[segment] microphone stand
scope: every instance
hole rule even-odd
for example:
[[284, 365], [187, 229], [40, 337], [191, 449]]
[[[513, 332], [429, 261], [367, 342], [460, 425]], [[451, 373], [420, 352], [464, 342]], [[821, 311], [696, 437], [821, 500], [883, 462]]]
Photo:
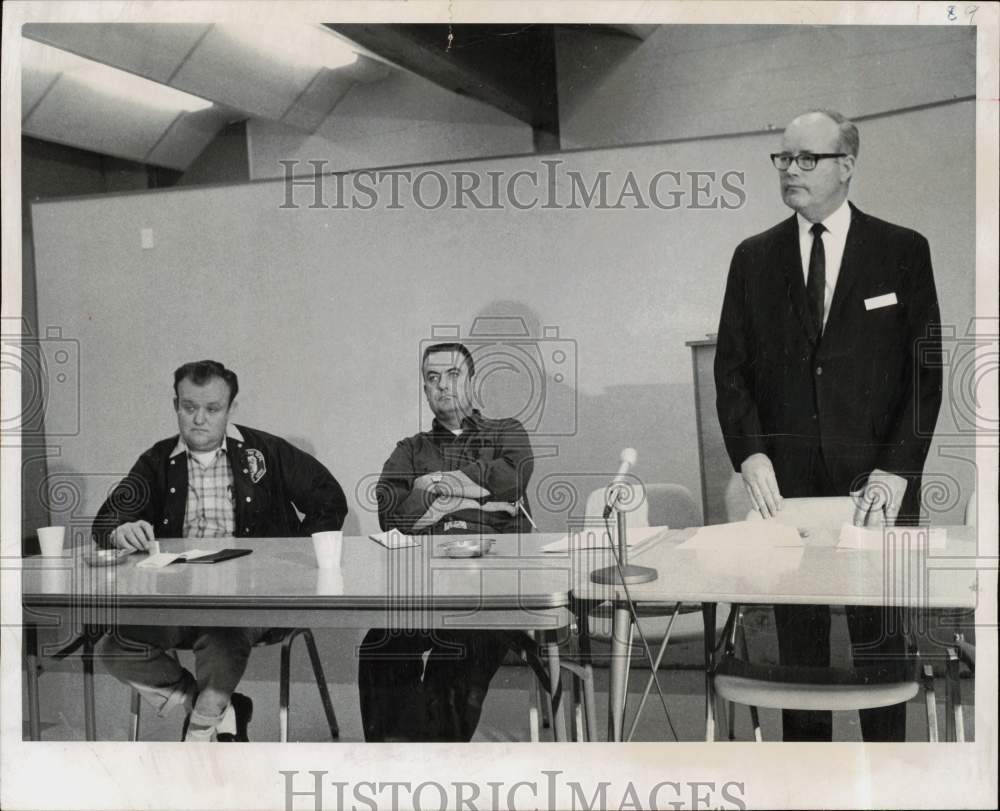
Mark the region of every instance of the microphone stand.
[[595, 570], [591, 574], [591, 581], [598, 584], [617, 585], [629, 585], [646, 583], [654, 581], [658, 578], [658, 572], [654, 568], [629, 564], [627, 554], [626, 521], [626, 513], [618, 507], [622, 496], [623, 488], [618, 487], [608, 507], [617, 513], [618, 554], [616, 564]]

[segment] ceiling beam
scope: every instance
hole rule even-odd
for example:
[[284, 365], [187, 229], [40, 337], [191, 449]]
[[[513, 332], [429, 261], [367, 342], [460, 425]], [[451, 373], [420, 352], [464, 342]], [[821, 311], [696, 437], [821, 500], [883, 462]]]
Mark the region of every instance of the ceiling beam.
[[449, 90], [481, 101], [549, 134], [558, 134], [558, 107], [556, 91], [554, 30], [552, 25], [464, 25], [428, 24], [422, 25], [326, 24], [333, 30], [380, 57]]

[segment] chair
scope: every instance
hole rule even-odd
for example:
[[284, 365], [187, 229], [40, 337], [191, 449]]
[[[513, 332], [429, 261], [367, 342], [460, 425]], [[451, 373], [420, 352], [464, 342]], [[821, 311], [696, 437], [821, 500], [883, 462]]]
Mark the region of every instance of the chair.
[[[960, 663], [964, 663], [974, 676], [975, 670], [976, 651], [974, 615], [973, 611], [973, 622], [969, 630], [958, 630], [953, 635], [952, 644], [946, 648], [945, 680], [946, 688], [946, 740], [965, 742], [964, 716], [961, 700], [960, 673]], [[967, 502], [964, 515], [965, 526], [977, 527], [977, 501], [974, 489]], [[973, 638], [968, 639], [967, 634]]]
[[[642, 603], [635, 608], [641, 624], [642, 634], [648, 643], [660, 645], [625, 740], [632, 739], [670, 641], [680, 644], [704, 639], [704, 623], [700, 605], [671, 602]], [[702, 526], [701, 512], [688, 489], [678, 484], [655, 483], [645, 486], [645, 498], [638, 508], [626, 513], [626, 528], [665, 526], [677, 528]], [[581, 632], [589, 641], [612, 642], [613, 608], [607, 604], [601, 604], [590, 611], [585, 618], [587, 626]], [[587, 501], [586, 516], [600, 516], [603, 509], [605, 493], [603, 489], [592, 491]], [[717, 632], [724, 628], [725, 611], [720, 611]], [[630, 649], [634, 640], [631, 636], [628, 641]], [[626, 665], [626, 684], [628, 679], [628, 665]]]
[[[279, 741], [283, 743], [288, 741], [290, 706], [290, 661], [292, 644], [299, 635], [304, 639], [331, 736], [335, 740], [339, 738], [339, 727], [333, 707], [319, 654], [311, 630], [307, 628], [295, 628], [293, 629], [276, 629], [256, 645], [260, 647], [281, 642], [281, 651], [279, 681]], [[140, 718], [141, 698], [138, 692], [132, 688], [130, 706], [129, 741], [138, 740]]]
[[[724, 652], [712, 671], [710, 707], [716, 696], [732, 703], [777, 709], [820, 710], [859, 710], [887, 706], [910, 701], [923, 686], [928, 717], [928, 737], [933, 742], [937, 740], [936, 702], [934, 692], [933, 671], [930, 665], [921, 666], [915, 647], [910, 648], [911, 655], [894, 681], [886, 681], [880, 667], [856, 667], [850, 670], [831, 668], [797, 667], [751, 664], [744, 645], [741, 660], [735, 654], [735, 640], [740, 622], [740, 606], [733, 606], [727, 621]], [[797, 527], [808, 526], [829, 528], [837, 532], [841, 525], [852, 521], [854, 509], [853, 500], [846, 498], [785, 499], [783, 508], [772, 520]], [[753, 720], [755, 740], [762, 740], [758, 721]], [[751, 511], [746, 520], [761, 520], [756, 511]]]

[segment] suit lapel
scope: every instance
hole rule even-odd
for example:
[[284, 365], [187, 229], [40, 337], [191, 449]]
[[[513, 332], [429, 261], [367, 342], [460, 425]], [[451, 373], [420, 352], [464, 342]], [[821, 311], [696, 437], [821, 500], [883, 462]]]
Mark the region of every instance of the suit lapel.
[[816, 344], [819, 336], [808, 307], [799, 243], [797, 218], [793, 215], [786, 223], [777, 242], [776, 249], [775, 262], [780, 265], [785, 276], [786, 288], [792, 308], [810, 342]]
[[867, 255], [866, 246], [868, 231], [865, 215], [850, 204], [851, 220], [846, 240], [837, 282], [827, 320], [827, 328], [834, 328], [843, 322], [846, 303], [850, 298], [853, 289], [864, 274], [862, 257]]

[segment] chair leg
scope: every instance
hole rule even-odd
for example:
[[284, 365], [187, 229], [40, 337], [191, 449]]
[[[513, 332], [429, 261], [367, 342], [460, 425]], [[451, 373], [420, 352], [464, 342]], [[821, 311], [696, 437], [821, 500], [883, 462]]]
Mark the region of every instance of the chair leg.
[[94, 673], [94, 656], [93, 643], [86, 629], [82, 652], [83, 683], [84, 693], [84, 715], [85, 737], [86, 741], [96, 741], [96, 719]]
[[551, 713], [554, 741], [565, 741], [567, 737], [562, 698], [561, 681], [562, 673], [559, 660], [559, 642], [549, 641], [546, 646], [550, 679], [549, 704]]
[[572, 740], [577, 742], [586, 740], [585, 719], [584, 714], [582, 681], [580, 676], [575, 673], [571, 674], [572, 694]]
[[542, 700], [537, 679], [533, 672], [529, 677], [530, 682], [529, 687], [529, 734], [531, 742], [536, 743], [540, 741], [540, 709]]
[[704, 650], [706, 707], [705, 718], [705, 741], [715, 741], [715, 717], [714, 708], [715, 700], [713, 679], [714, 675], [714, 658], [716, 607], [716, 603], [703, 603], [702, 608], [704, 627]]
[[586, 739], [588, 742], [597, 740], [598, 731], [596, 707], [597, 707], [594, 683], [594, 675], [592, 665], [585, 665], [586, 676], [584, 680], [585, 714], [587, 725], [587, 734]]
[[141, 708], [141, 696], [134, 688], [130, 692], [130, 712], [128, 736], [128, 741], [133, 742], [138, 741], [139, 737], [139, 732]]
[[292, 633], [284, 638], [281, 648], [279, 682], [279, 741], [283, 743], [288, 741], [289, 723], [290, 664], [290, 648], [296, 634]]
[[947, 651], [946, 674], [946, 738], [948, 741], [965, 742], [964, 723], [959, 676], [959, 661], [957, 650], [949, 647]]
[[23, 639], [25, 658], [25, 672], [27, 692], [27, 707], [29, 731], [29, 739], [33, 741], [40, 741], [40, 711], [39, 688], [39, 664], [37, 634], [36, 626], [26, 624], [23, 633]]
[[928, 741], [936, 744], [939, 740], [936, 699], [934, 681], [933, 667], [928, 664], [923, 666], [922, 673], [922, 683], [923, 685], [927, 718], [928, 734]]
[[304, 629], [302, 633], [311, 662], [315, 679], [328, 724], [332, 739], [339, 740], [339, 726], [329, 692], [325, 675], [313, 635], [310, 629]]
[[[758, 710], [756, 706], [750, 705], [749, 709], [755, 742], [763, 742]], [[750, 658], [745, 629], [742, 624], [741, 617], [738, 619], [739, 625], [739, 634], [741, 650], [741, 654], [744, 660], [749, 662]], [[730, 718], [733, 715], [732, 704], [730, 704]]]

